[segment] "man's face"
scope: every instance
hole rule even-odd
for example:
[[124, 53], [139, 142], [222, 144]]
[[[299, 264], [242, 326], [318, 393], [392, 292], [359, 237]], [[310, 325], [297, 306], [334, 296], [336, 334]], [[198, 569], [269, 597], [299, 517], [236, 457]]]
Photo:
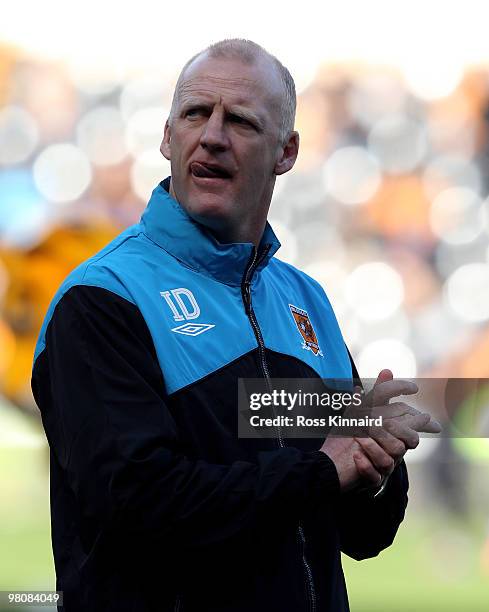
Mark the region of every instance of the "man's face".
[[237, 59], [211, 58], [204, 54], [192, 63], [185, 73], [171, 121], [167, 123], [161, 149], [164, 156], [171, 161], [172, 184], [171, 193], [195, 220], [214, 230], [221, 241], [254, 241], [260, 237], [265, 223], [276, 177], [292, 167], [297, 155], [298, 137], [295, 131], [285, 146], [279, 140], [282, 87], [279, 75], [267, 59], [259, 58], [250, 66]]

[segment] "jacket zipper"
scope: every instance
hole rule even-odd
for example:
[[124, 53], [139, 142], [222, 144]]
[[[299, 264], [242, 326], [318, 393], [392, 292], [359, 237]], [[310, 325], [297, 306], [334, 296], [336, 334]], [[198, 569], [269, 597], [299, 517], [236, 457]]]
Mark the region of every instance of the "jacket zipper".
[[[270, 394], [272, 390], [270, 381], [271, 377], [269, 371], [265, 353], [265, 347], [262, 334], [259, 326], [252, 306], [251, 295], [251, 282], [254, 272], [263, 259], [264, 259], [272, 245], [266, 245], [259, 258], [256, 247], [254, 247], [253, 254], [245, 270], [242, 285], [242, 295], [246, 313], [253, 329], [258, 345], [260, 363], [264, 379], [265, 378]], [[285, 445], [283, 441], [280, 425], [277, 425], [276, 428], [279, 447], [283, 448]], [[273, 413], [275, 417], [275, 411], [272, 406]]]
[[[252, 306], [251, 293], [251, 280], [256, 269], [266, 256], [271, 246], [269, 243], [264, 249], [258, 258], [258, 248], [254, 247], [253, 254], [244, 272], [241, 288], [242, 292], [242, 297], [246, 312], [254, 332], [257, 341], [261, 367], [263, 375], [271, 393], [270, 373], [266, 359], [265, 348], [262, 334]], [[304, 532], [301, 521], [299, 523], [298, 530], [302, 551], [302, 559], [309, 590], [310, 612], [316, 612], [316, 599], [314, 583], [311, 569], [306, 557], [305, 551], [306, 543]], [[277, 425], [277, 440], [279, 448], [285, 448], [285, 444], [283, 439], [280, 425]]]
[[305, 551], [306, 543], [303, 527], [301, 522], [299, 522], [298, 531], [301, 540], [302, 548], [302, 558], [304, 567], [306, 574], [309, 587], [310, 604], [311, 612], [316, 612], [316, 597], [312, 572], [311, 568], [307, 560]]

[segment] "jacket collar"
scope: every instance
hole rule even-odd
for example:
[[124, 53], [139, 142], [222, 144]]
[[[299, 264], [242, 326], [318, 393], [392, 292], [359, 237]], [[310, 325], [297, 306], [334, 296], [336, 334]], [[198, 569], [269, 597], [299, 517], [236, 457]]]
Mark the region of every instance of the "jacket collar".
[[[223, 283], [237, 286], [241, 284], [245, 270], [256, 252], [253, 243], [237, 243], [225, 244], [218, 242], [205, 227], [191, 219], [187, 213], [168, 192], [170, 176], [155, 188], [141, 219], [144, 233], [154, 242], [184, 264], [200, 273], [210, 276]], [[256, 270], [262, 270], [281, 245], [268, 222], [267, 223], [258, 250], [258, 257], [261, 261]], [[266, 249], [267, 253], [261, 258]]]

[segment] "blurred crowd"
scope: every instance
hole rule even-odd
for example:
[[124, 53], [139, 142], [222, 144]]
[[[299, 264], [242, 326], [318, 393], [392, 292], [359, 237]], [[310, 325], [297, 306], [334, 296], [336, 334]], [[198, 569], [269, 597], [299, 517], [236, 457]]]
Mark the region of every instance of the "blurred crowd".
[[[362, 377], [375, 376], [381, 368], [390, 367], [396, 376], [489, 378], [489, 67], [469, 67], [451, 89], [434, 97], [415, 89], [393, 68], [356, 64], [324, 65], [299, 93], [296, 125], [301, 137], [300, 159], [292, 172], [278, 179], [271, 210], [271, 222], [283, 245], [277, 256], [306, 270], [325, 286]], [[50, 300], [69, 270], [98, 250], [125, 227], [137, 221], [152, 190], [171, 170], [158, 151], [174, 85], [153, 72], [128, 74], [77, 70], [58, 62], [39, 61], [7, 46], [0, 49], [0, 392], [22, 410], [36, 414], [30, 388], [30, 372], [35, 341]]]

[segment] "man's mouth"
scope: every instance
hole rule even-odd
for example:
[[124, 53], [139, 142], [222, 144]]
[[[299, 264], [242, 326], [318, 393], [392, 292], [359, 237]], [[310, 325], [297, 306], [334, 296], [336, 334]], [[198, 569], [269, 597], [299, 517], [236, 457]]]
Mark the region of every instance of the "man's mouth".
[[190, 170], [193, 176], [199, 178], [227, 179], [231, 179], [231, 173], [223, 167], [216, 164], [212, 164], [204, 162], [192, 162], [190, 165]]

